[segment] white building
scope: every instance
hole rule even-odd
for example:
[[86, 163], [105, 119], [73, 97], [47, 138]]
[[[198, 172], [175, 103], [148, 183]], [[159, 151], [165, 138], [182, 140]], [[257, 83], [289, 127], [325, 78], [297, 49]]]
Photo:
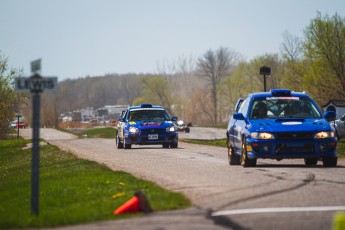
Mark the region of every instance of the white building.
[[328, 103], [322, 106], [321, 106], [324, 112], [329, 111], [335, 111], [336, 113], [336, 119], [338, 119], [343, 115], [345, 114], [345, 100], [330, 100]]

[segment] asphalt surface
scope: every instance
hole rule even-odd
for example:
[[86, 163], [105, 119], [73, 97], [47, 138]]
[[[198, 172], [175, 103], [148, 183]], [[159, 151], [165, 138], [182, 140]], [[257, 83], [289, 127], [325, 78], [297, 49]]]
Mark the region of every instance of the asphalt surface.
[[[114, 140], [108, 139], [73, 139], [65, 134], [52, 129], [41, 129], [41, 137], [50, 143], [72, 152], [80, 157], [102, 163], [114, 170], [123, 170], [143, 179], [152, 181], [170, 190], [184, 193], [193, 202], [193, 207], [189, 209], [170, 212], [157, 212], [135, 219], [94, 223], [85, 225], [66, 227], [57, 229], [194, 229], [331, 229], [333, 218], [337, 210], [345, 209], [345, 196], [343, 192], [345, 188], [345, 163], [342, 159], [336, 168], [324, 168], [321, 163], [314, 167], [305, 167], [303, 160], [284, 160], [279, 162], [270, 160], [258, 160], [257, 168], [244, 168], [240, 166], [229, 166], [227, 162], [227, 152], [225, 148], [188, 144], [180, 142], [178, 149], [164, 149], [159, 146], [133, 146], [130, 150], [116, 149]], [[225, 130], [214, 130], [220, 135], [219, 139], [225, 136]], [[24, 130], [21, 135], [30, 138], [30, 130]], [[196, 130], [192, 129], [190, 134]]]

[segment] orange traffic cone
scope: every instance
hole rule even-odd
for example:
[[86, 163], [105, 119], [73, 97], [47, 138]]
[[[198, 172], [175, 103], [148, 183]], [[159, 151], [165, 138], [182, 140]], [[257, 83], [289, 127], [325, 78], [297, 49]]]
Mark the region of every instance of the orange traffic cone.
[[137, 191], [136, 193], [135, 191], [135, 196], [133, 197], [118, 208], [115, 211], [114, 209], [114, 214], [116, 215], [126, 213], [130, 213], [142, 211], [145, 213], [151, 212], [152, 210], [147, 199], [145, 195], [142, 191]]

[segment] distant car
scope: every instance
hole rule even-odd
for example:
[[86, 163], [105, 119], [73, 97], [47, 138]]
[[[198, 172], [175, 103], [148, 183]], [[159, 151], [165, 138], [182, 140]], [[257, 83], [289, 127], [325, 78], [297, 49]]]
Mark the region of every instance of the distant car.
[[154, 106], [150, 104], [142, 104], [139, 106], [134, 106], [130, 107], [124, 111], [122, 113], [117, 126], [116, 144], [117, 148], [121, 148], [130, 149], [132, 144], [143, 145], [162, 145], [163, 148], [178, 148], [178, 130], [174, 122], [178, 120], [176, 116], [171, 117], [163, 107], [159, 106]]
[[109, 121], [109, 125], [111, 126], [115, 126], [116, 128], [117, 124], [117, 121], [112, 119]]
[[11, 123], [11, 127], [14, 128], [18, 128], [18, 124], [19, 126], [19, 128], [27, 128], [28, 124], [24, 122], [19, 122], [19, 125], [17, 121], [15, 121]]
[[178, 132], [179, 131], [184, 131], [185, 129], [185, 125], [183, 120], [181, 120], [177, 121]]
[[227, 133], [228, 161], [230, 165], [256, 166], [257, 159], [275, 159], [280, 160], [284, 159], [297, 158], [304, 159], [305, 165], [316, 165], [319, 159], [323, 160], [323, 165], [327, 167], [335, 167], [337, 164], [337, 154], [336, 150], [337, 142], [334, 129], [326, 120], [335, 115], [333, 111], [328, 111], [323, 115], [320, 109], [311, 97], [304, 93], [291, 92], [291, 90], [279, 89], [268, 92], [250, 94], [245, 98], [238, 101], [233, 115], [228, 124]]
[[345, 138], [345, 113], [343, 116], [338, 119], [334, 121], [331, 122], [331, 123], [335, 129], [337, 138], [338, 138], [338, 141], [343, 138]]

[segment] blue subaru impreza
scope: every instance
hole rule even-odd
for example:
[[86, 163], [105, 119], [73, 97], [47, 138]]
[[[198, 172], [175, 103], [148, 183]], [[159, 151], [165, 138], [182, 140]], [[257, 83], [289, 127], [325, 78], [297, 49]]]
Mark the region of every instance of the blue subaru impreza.
[[278, 160], [299, 158], [304, 159], [305, 165], [316, 165], [318, 160], [322, 160], [324, 166], [329, 167], [335, 167], [337, 164], [337, 153], [336, 151], [337, 141], [334, 130], [328, 122], [335, 115], [333, 111], [328, 111], [324, 115], [313, 99], [308, 95], [304, 93], [299, 93], [284, 89], [276, 89], [268, 92], [250, 94], [245, 98], [239, 99], [236, 105], [235, 112], [228, 123], [227, 134], [228, 160], [230, 165], [255, 166], [258, 158], [267, 159], [276, 159]]
[[161, 145], [165, 148], [178, 148], [178, 137], [177, 126], [173, 123], [179, 119], [175, 116], [171, 117], [163, 107], [159, 106], [154, 106], [150, 104], [142, 104], [139, 106], [132, 106], [123, 111], [119, 120], [117, 128], [116, 143], [117, 148], [123, 148], [127, 149], [131, 148], [132, 144], [143, 145]]

